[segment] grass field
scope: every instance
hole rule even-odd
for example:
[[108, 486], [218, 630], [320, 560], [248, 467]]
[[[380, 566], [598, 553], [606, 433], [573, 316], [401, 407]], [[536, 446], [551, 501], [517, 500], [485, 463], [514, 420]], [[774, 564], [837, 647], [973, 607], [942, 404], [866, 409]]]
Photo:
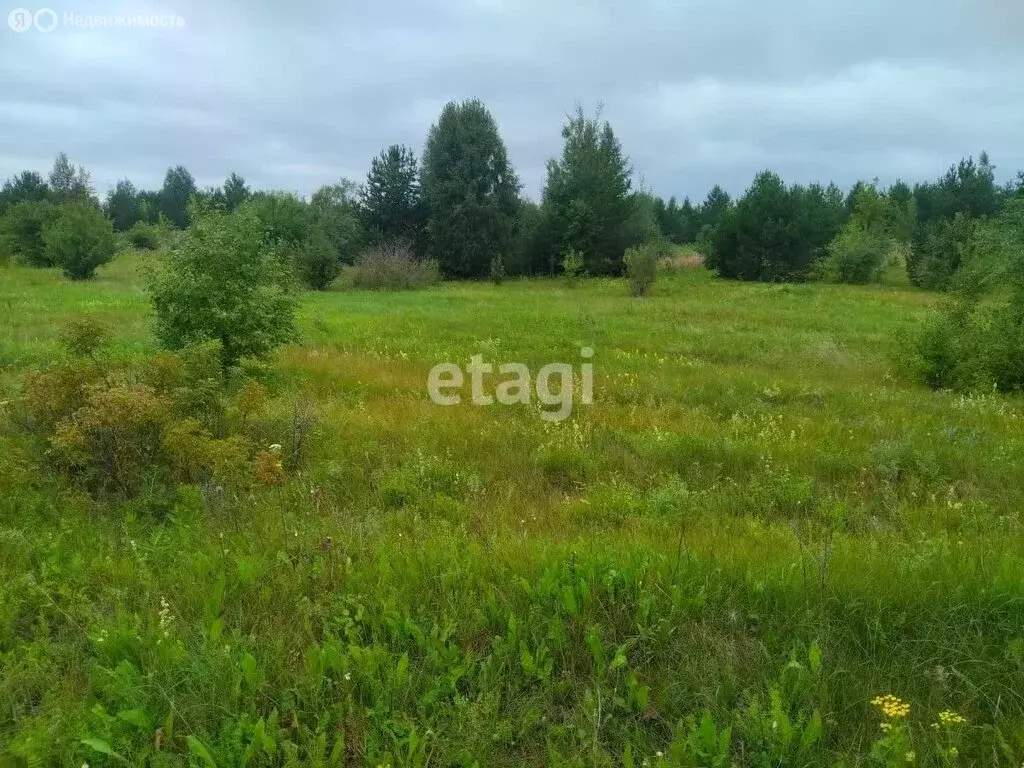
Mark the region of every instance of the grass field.
[[[62, 323], [85, 312], [111, 325], [116, 357], [137, 358], [154, 349], [142, 277], [146, 257], [124, 253], [89, 283], [71, 284], [50, 270], [0, 269], [0, 765], [130, 765], [650, 766], [1022, 765], [1024, 747], [1024, 401], [1001, 396], [934, 393], [919, 384], [904, 358], [906, 342], [940, 298], [896, 284], [864, 286], [729, 284], [696, 267], [662, 276], [648, 299], [630, 299], [623, 281], [463, 283], [404, 293], [338, 291], [302, 297], [300, 342], [277, 353], [268, 374], [278, 406], [315, 414], [309, 459], [283, 487], [235, 495], [182, 486], [169, 508], [156, 512], [140, 501], [93, 500], [55, 475], [12, 416], [21, 376], [58, 356]], [[578, 363], [584, 346], [594, 348], [595, 401], [559, 424], [541, 420], [536, 406], [436, 406], [425, 395], [430, 367], [480, 354], [491, 363]], [[912, 704], [908, 717], [884, 717], [870, 701], [886, 693]]]

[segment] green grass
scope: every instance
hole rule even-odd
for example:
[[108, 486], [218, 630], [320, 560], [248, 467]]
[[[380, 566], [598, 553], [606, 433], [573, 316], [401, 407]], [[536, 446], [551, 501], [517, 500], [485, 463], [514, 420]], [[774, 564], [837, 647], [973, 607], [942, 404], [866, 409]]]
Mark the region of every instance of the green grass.
[[[1024, 758], [1024, 402], [1015, 398], [928, 392], [904, 363], [905, 343], [940, 298], [893, 283], [872, 287], [736, 284], [692, 268], [659, 278], [649, 299], [630, 299], [622, 280], [453, 284], [407, 293], [335, 292], [303, 296], [300, 341], [271, 362], [279, 400], [309, 403], [317, 415], [310, 460], [282, 488], [232, 495], [184, 486], [160, 515], [141, 502], [95, 501], [54, 474], [12, 416], [21, 375], [56, 358], [61, 324], [89, 313], [113, 327], [115, 356], [138, 359], [154, 349], [140, 271], [153, 256], [125, 254], [87, 283], [69, 284], [52, 271], [0, 267], [0, 486], [0, 765], [288, 765], [494, 766], [551, 765], [861, 765], [882, 733], [871, 698], [889, 692], [913, 704], [908, 726], [918, 764], [1019, 765]], [[596, 403], [553, 425], [529, 407], [435, 407], [424, 391], [430, 366], [482, 354], [488, 362], [579, 363], [581, 346], [595, 348]], [[929, 726], [947, 708], [966, 716], [953, 760], [946, 730]], [[723, 763], [710, 756], [725, 729], [731, 729]]]

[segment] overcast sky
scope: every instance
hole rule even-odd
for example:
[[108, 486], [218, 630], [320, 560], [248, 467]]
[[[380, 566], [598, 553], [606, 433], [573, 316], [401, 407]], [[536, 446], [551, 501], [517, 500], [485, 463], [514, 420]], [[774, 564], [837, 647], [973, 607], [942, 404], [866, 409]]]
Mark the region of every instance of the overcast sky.
[[[401, 0], [397, 2], [228, 2], [217, 0], [118, 3], [90, 0], [49, 4], [59, 21], [53, 32], [15, 31], [2, 21], [16, 5], [0, 6], [0, 177], [28, 168], [46, 171], [60, 150], [90, 170], [99, 194], [125, 176], [141, 187], [158, 187], [168, 165], [185, 164], [201, 186], [217, 184], [233, 169], [254, 185], [307, 193], [344, 175], [362, 181], [371, 157], [390, 143], [406, 143], [420, 152], [430, 126], [446, 101], [478, 96], [492, 109], [527, 194], [539, 197], [546, 160], [560, 151], [560, 126], [577, 102], [590, 112], [601, 101], [639, 177], [658, 194], [701, 199], [715, 182], [740, 193], [759, 169], [772, 168], [791, 181], [835, 180], [846, 187], [859, 178], [932, 179], [962, 156], [988, 149], [1002, 181], [1024, 168], [1024, 0]], [[144, 29], [77, 27], [68, 24], [67, 14], [174, 14], [184, 25]]]

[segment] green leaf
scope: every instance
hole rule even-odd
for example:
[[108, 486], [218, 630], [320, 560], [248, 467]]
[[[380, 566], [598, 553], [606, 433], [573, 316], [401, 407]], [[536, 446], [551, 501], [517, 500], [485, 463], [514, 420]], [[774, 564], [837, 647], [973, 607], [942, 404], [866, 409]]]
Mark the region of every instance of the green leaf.
[[104, 740], [93, 738], [81, 739], [82, 744], [89, 747], [95, 751], [108, 756], [122, 763], [129, 763], [125, 758], [113, 750], [111, 746]]
[[118, 713], [117, 717], [123, 721], [135, 726], [140, 729], [147, 731], [153, 730], [152, 722], [143, 710], [139, 709], [132, 710], [125, 710]]
[[202, 742], [192, 735], [188, 735], [187, 741], [189, 752], [198, 758], [209, 768], [218, 768], [208, 748]]
[[809, 662], [810, 668], [813, 674], [817, 674], [821, 668], [822, 660], [822, 652], [816, 639], [811, 645], [809, 652]]
[[624, 750], [623, 759], [623, 768], [634, 768], [634, 762], [631, 745], [628, 742]]
[[820, 712], [815, 710], [811, 718], [803, 732], [800, 743], [800, 752], [802, 753], [813, 747], [820, 739], [822, 732], [822, 722]]

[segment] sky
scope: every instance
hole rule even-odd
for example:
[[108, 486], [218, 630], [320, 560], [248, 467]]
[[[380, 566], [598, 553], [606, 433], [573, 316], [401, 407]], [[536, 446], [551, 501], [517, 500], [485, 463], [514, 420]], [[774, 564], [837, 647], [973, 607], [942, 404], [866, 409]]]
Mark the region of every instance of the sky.
[[[239, 172], [254, 187], [292, 190], [304, 195], [343, 176], [362, 181], [373, 156], [391, 143], [405, 143], [420, 153], [431, 125], [447, 101], [479, 97], [492, 110], [527, 196], [540, 198], [547, 160], [561, 152], [561, 125], [577, 104], [610, 120], [634, 168], [634, 183], [661, 195], [702, 199], [715, 183], [740, 194], [759, 170], [773, 169], [790, 182], [835, 181], [846, 188], [859, 179], [932, 180], [963, 156], [987, 150], [1002, 181], [1024, 167], [1024, 2], [1019, 0], [397, 0], [393, 2], [222, 0], [51, 1], [44, 13], [36, 0], [0, 7], [0, 179], [30, 168], [45, 173], [60, 150], [88, 169], [99, 195], [123, 177], [143, 188], [158, 188], [169, 165], [186, 165], [201, 187], [220, 184], [230, 171]], [[147, 15], [148, 27], [118, 25], [116, 17]]]

